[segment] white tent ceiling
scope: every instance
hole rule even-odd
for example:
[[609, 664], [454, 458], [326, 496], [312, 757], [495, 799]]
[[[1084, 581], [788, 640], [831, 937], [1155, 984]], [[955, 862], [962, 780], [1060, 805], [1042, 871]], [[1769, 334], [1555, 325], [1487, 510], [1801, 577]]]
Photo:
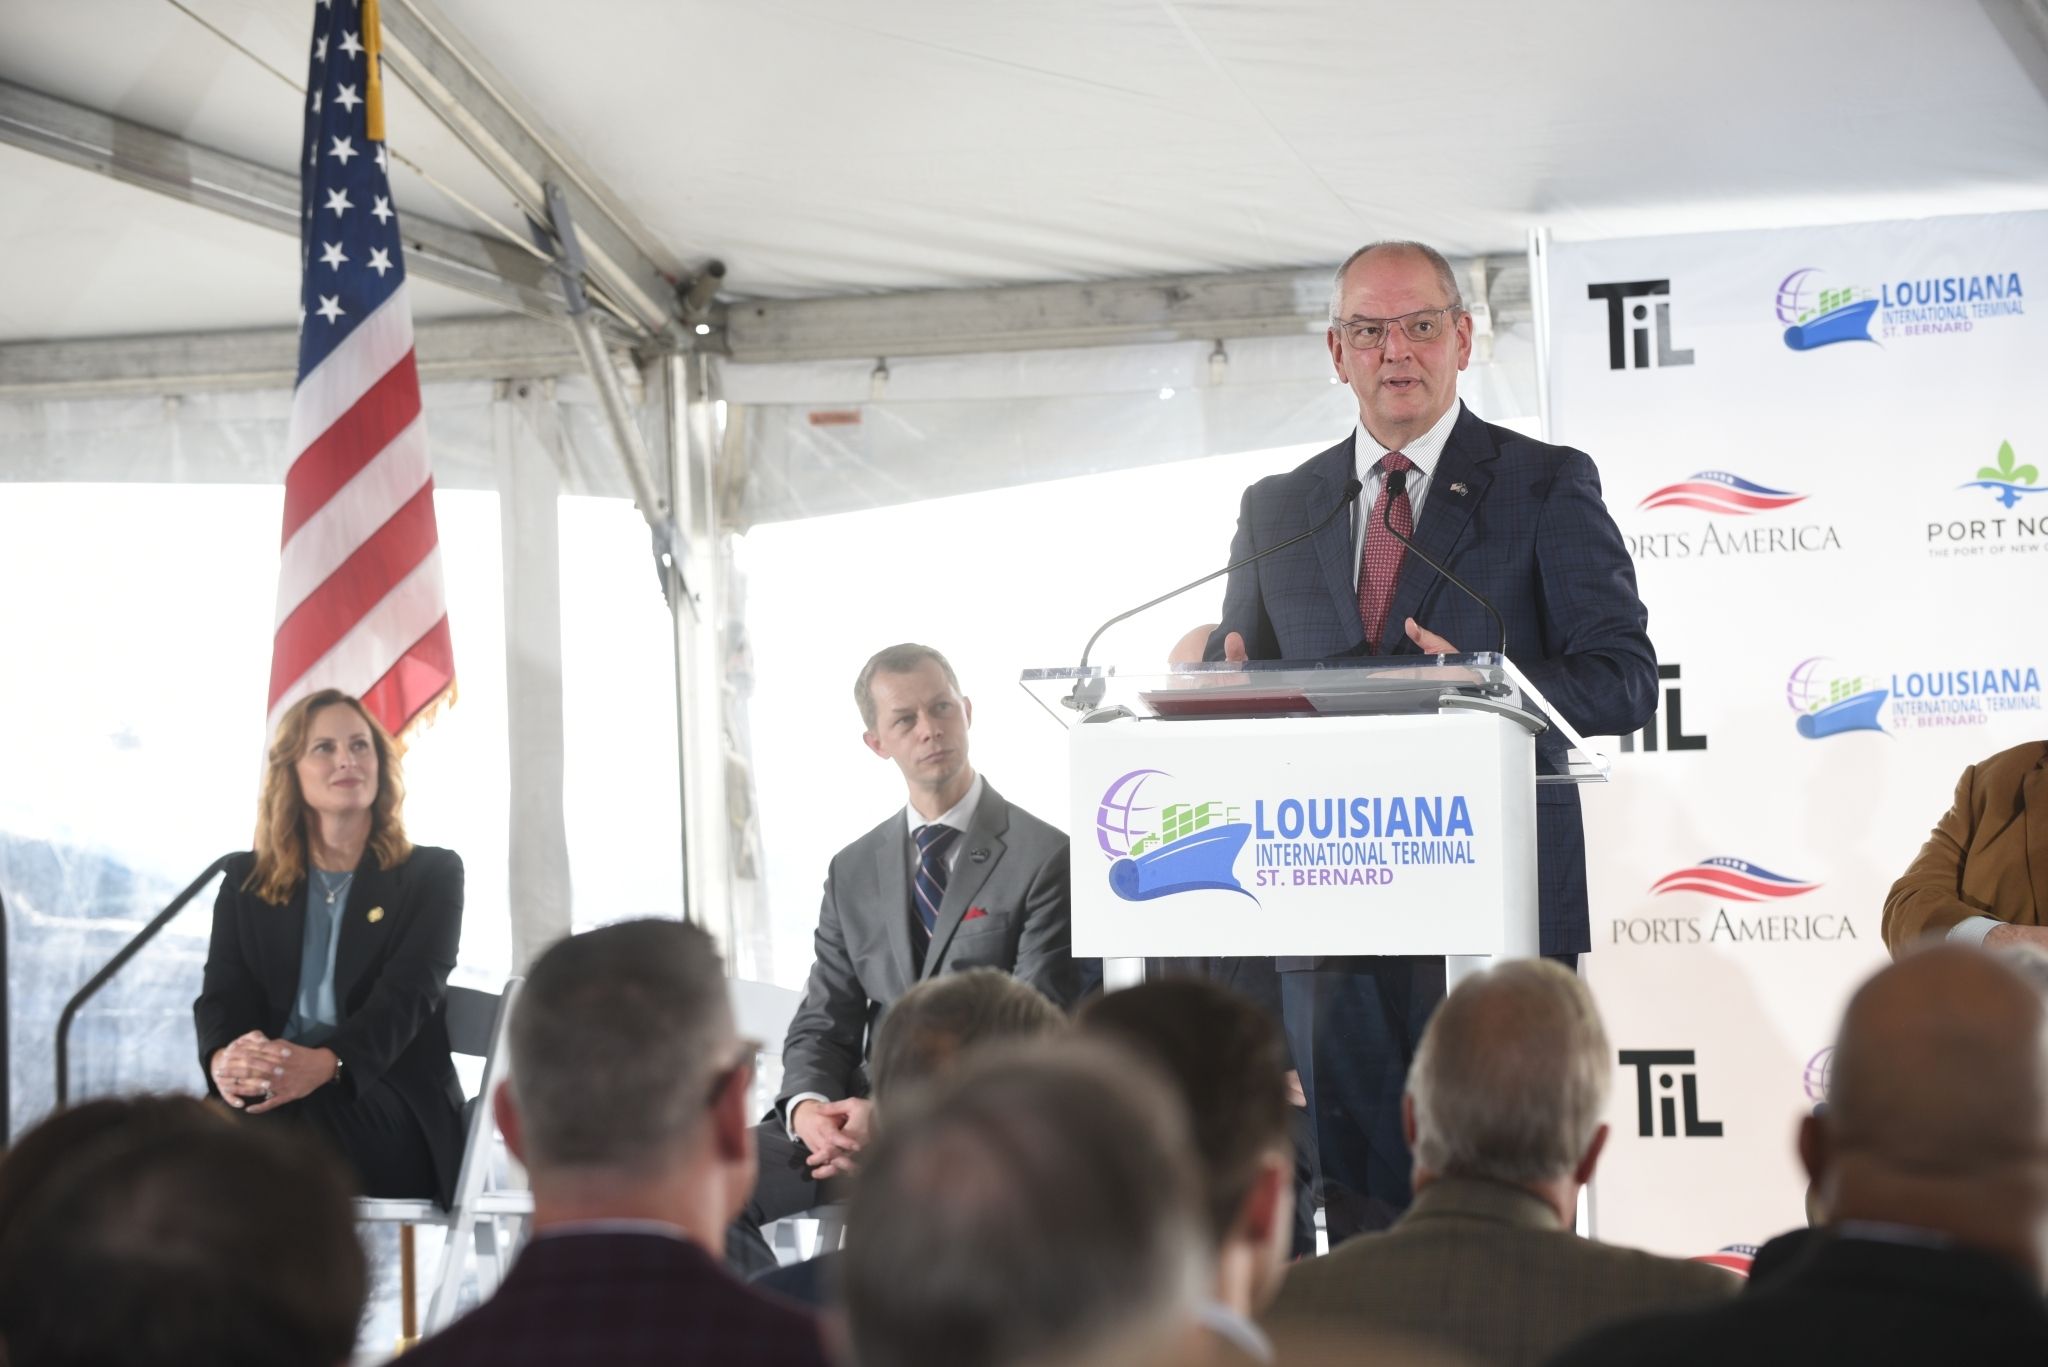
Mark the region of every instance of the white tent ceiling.
[[[1490, 0], [1422, 6], [1375, 0], [985, 0], [695, 0], [440, 0], [440, 11], [590, 177], [659, 267], [676, 274], [711, 256], [729, 263], [729, 295], [777, 297], [1255, 270], [1325, 263], [1371, 236], [1422, 236], [1456, 254], [1518, 252], [1531, 226], [1569, 238], [2048, 206], [2048, 104], [1993, 16], [2032, 0], [1669, 0]], [[0, 341], [291, 324], [293, 241], [12, 149], [0, 152]], [[0, 7], [0, 78], [283, 171], [292, 168], [299, 123], [294, 94], [262, 62], [300, 79], [310, 0], [180, 0], [252, 54], [246, 56], [168, 0], [9, 0]], [[393, 82], [393, 146], [434, 181], [394, 167], [401, 210], [486, 232], [475, 211], [516, 226], [512, 199], [425, 106]], [[491, 307], [430, 286], [419, 290], [421, 314], [484, 313]]]

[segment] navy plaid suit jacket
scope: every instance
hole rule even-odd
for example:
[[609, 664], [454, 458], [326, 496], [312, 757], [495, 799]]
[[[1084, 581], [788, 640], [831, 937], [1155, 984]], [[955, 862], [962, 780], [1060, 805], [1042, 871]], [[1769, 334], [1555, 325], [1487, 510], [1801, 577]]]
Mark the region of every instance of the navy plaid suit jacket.
[[[1629, 553], [1602, 499], [1597, 471], [1589, 456], [1484, 422], [1462, 407], [1431, 478], [1413, 540], [1492, 603], [1504, 621], [1509, 658], [1582, 736], [1629, 735], [1647, 723], [1656, 709], [1657, 667]], [[1225, 634], [1239, 631], [1252, 659], [1316, 660], [1366, 653], [1358, 610], [1351, 526], [1341, 517], [1313, 538], [1230, 575], [1220, 625], [1208, 643], [1207, 658], [1220, 660]], [[1543, 953], [1558, 954], [1590, 950], [1582, 820], [1576, 787], [1542, 784], [1538, 789], [1539, 902]], [[1305, 531], [1336, 507], [1355, 471], [1354, 438], [1349, 436], [1293, 471], [1261, 480], [1246, 490], [1230, 555], [1233, 562]], [[1485, 611], [1411, 552], [1405, 558], [1376, 655], [1418, 654], [1403, 628], [1408, 616], [1469, 652], [1496, 648], [1495, 627]], [[1539, 765], [1555, 762], [1562, 744], [1549, 734], [1539, 740]]]
[[542, 1236], [527, 1244], [495, 1296], [403, 1357], [408, 1367], [551, 1367], [573, 1363], [601, 1363], [614, 1367], [825, 1367], [827, 1361], [815, 1320], [808, 1313], [743, 1287], [697, 1245], [656, 1233], [619, 1232]]

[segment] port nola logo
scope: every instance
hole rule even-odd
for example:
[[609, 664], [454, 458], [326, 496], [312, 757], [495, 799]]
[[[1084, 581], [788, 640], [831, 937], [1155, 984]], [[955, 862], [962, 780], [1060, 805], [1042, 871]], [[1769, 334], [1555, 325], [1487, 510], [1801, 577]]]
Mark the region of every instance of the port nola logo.
[[1677, 898], [1681, 909], [1687, 897], [1703, 897], [1719, 903], [1711, 915], [1684, 909], [1617, 918], [1611, 924], [1611, 944], [1642, 947], [1693, 945], [1828, 942], [1858, 938], [1848, 917], [1830, 912], [1814, 912], [1786, 904], [1820, 889], [1821, 884], [1780, 874], [1752, 862], [1731, 856], [1712, 856], [1658, 879], [1648, 891], [1656, 899]]
[[1982, 726], [2005, 714], [2032, 714], [2036, 726], [2043, 700], [2037, 667], [1992, 659], [1964, 667], [1907, 670], [1888, 674], [1845, 672], [1826, 657], [1810, 657], [1793, 667], [1784, 693], [1799, 735], [1812, 741], [1856, 731], [1874, 731], [1882, 734]]
[[2042, 554], [2048, 546], [2048, 499], [2034, 504], [2028, 496], [2048, 492], [2048, 484], [2041, 483], [2036, 465], [2021, 461], [2009, 440], [2000, 444], [1994, 463], [1977, 466], [1974, 478], [1955, 486], [1958, 498], [1966, 494], [1974, 507], [1972, 515], [1937, 518], [1926, 521], [1925, 546], [1930, 557], [1952, 559], [2021, 554]]
[[1887, 280], [1874, 289], [1833, 279], [1817, 267], [1802, 267], [1791, 272], [1777, 286], [1775, 307], [1786, 347], [1799, 352], [1845, 342], [1872, 342], [1972, 332], [1979, 323], [2022, 316], [2024, 312], [2023, 284], [2019, 273], [2008, 271]]
[[1126, 901], [1142, 901], [1199, 890], [1234, 892], [1258, 900], [1239, 877], [1236, 866], [1249, 843], [1253, 856], [1253, 887], [1354, 888], [1391, 884], [1403, 869], [1476, 864], [1474, 821], [1463, 794], [1406, 794], [1257, 798], [1247, 808], [1199, 795], [1199, 801], [1162, 800], [1174, 786], [1174, 775], [1155, 769], [1135, 769], [1116, 778], [1103, 793], [1096, 819], [1098, 846], [1109, 861], [1107, 876], [1112, 893]]
[[1763, 484], [1729, 471], [1706, 470], [1654, 490], [1639, 502], [1636, 511], [1657, 516], [1678, 509], [1708, 514], [1704, 519], [1674, 526], [1663, 516], [1646, 518], [1643, 528], [1623, 535], [1632, 557], [1640, 561], [1827, 552], [1842, 549], [1834, 525], [1781, 515], [1805, 502], [1809, 495]]

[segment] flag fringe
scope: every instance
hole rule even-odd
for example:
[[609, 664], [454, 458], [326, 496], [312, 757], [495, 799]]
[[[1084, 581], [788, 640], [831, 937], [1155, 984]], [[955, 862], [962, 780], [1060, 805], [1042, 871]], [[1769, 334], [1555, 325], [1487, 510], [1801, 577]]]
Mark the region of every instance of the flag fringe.
[[457, 704], [459, 691], [457, 678], [451, 677], [449, 683], [417, 711], [393, 740], [402, 758], [414, 740], [438, 722], [445, 711]]

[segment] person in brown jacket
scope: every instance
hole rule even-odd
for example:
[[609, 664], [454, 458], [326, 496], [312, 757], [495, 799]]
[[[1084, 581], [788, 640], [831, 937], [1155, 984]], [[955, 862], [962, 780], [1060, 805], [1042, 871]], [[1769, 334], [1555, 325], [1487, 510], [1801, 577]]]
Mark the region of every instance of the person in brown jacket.
[[1579, 1237], [1573, 1229], [1579, 1189], [1591, 1179], [1609, 1130], [1602, 1120], [1614, 1070], [1608, 1037], [1586, 984], [1557, 963], [1518, 959], [1466, 977], [1435, 1013], [1423, 1034], [1403, 1099], [1403, 1118], [1414, 1155], [1415, 1202], [1388, 1231], [1354, 1237], [1328, 1255], [1294, 1264], [1265, 1320], [1269, 1330], [1334, 1329], [1415, 1337], [1487, 1367], [1532, 1367], [1598, 1326], [1652, 1312], [1714, 1304], [1737, 1295], [1741, 1279], [1719, 1268]]
[[1882, 934], [1894, 957], [1921, 938], [1940, 937], [1995, 949], [2029, 941], [2048, 949], [2048, 741], [2035, 741], [2000, 752], [1964, 770], [1951, 804], [1907, 870], [1892, 887], [1885, 901]]

